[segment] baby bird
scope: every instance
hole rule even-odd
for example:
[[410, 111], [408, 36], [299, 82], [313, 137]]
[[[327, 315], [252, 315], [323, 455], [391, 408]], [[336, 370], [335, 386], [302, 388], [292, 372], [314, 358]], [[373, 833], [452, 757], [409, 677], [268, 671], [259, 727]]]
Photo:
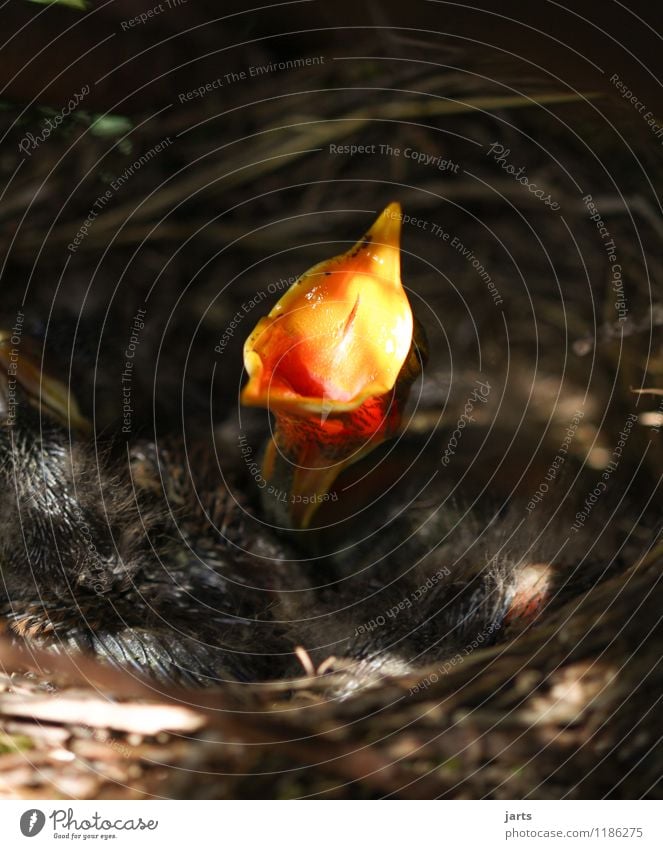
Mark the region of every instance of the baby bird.
[[[312, 657], [322, 660], [326, 653], [354, 659], [349, 689], [373, 675], [405, 673], [424, 663], [453, 657], [470, 645], [487, 645], [532, 621], [559, 592], [574, 562], [582, 561], [589, 541], [580, 534], [566, 553], [560, 551], [559, 519], [551, 522], [545, 515], [523, 521], [522, 512], [481, 493], [468, 477], [463, 490], [464, 507], [454, 492], [454, 477], [439, 471], [449, 433], [429, 434], [425, 441], [403, 428], [411, 388], [420, 375], [428, 357], [425, 333], [413, 314], [400, 276], [401, 207], [391, 202], [368, 231], [349, 251], [314, 266], [297, 280], [246, 340], [243, 357], [249, 379], [242, 392], [243, 404], [267, 408], [275, 420], [263, 458], [261, 495], [263, 514], [303, 551], [309, 551], [317, 568], [316, 617], [304, 640]], [[479, 382], [471, 395], [477, 407], [485, 403], [490, 384]], [[473, 442], [465, 435], [461, 452], [471, 466]], [[582, 571], [586, 580], [593, 570], [586, 560]], [[500, 439], [495, 436], [494, 452], [499, 459]], [[333, 640], [321, 644], [327, 631]]]
[[0, 343], [0, 360], [4, 368], [0, 406], [3, 422], [0, 428], [0, 565], [3, 578], [1, 612], [6, 634], [55, 651], [81, 650], [157, 679], [187, 683], [281, 677], [289, 667], [296, 668], [291, 644], [272, 614], [283, 564], [294, 557], [285, 543], [256, 528], [247, 509], [218, 482], [200, 481], [200, 501], [185, 471], [183, 446], [143, 442], [132, 446], [124, 464], [111, 445], [99, 446], [85, 433], [89, 429], [63, 383], [39, 371], [38, 345], [27, 337], [14, 349], [5, 335]]
[[0, 335], [0, 570], [0, 621], [7, 636], [59, 652], [79, 650], [158, 681], [203, 686], [223, 682], [286, 679], [300, 675], [302, 651], [314, 668], [340, 670], [329, 693], [341, 697], [434, 660], [449, 661], [469, 645], [488, 645], [536, 618], [566, 579], [569, 566], [557, 554], [554, 527], [544, 535], [484, 498], [467, 493], [467, 511], [456, 498], [450, 475], [430, 475], [430, 454], [440, 455], [439, 440], [423, 449], [402, 428], [408, 394], [426, 362], [426, 344], [400, 280], [400, 206], [392, 203], [351, 251], [316, 266], [300, 278], [247, 338], [244, 357], [249, 379], [241, 398], [246, 405], [268, 408], [277, 423], [265, 450], [258, 503], [255, 484], [242, 461], [222, 477], [213, 461], [218, 445], [185, 446], [181, 440], [96, 441], [66, 384], [42, 368], [40, 344], [26, 336], [15, 346], [9, 333]]

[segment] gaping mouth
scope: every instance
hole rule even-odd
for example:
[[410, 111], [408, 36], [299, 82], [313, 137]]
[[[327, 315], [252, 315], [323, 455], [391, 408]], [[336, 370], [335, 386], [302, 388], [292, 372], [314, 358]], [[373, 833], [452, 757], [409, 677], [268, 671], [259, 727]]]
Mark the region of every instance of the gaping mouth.
[[82, 432], [89, 432], [90, 424], [82, 414], [75, 399], [64, 383], [42, 371], [41, 366], [42, 352], [40, 346], [30, 337], [15, 338], [11, 332], [0, 331], [0, 374], [2, 378], [2, 386], [5, 423], [11, 424], [15, 421], [17, 407], [26, 401], [35, 409], [49, 416], [64, 426]]
[[399, 203], [392, 203], [385, 209], [365, 236], [345, 253], [318, 264], [299, 277], [268, 315], [260, 320], [244, 345], [244, 363], [250, 378], [241, 395], [243, 404], [267, 407], [276, 417], [275, 436], [266, 453], [263, 474], [301, 508], [291, 508], [288, 519], [294, 526], [305, 527], [339, 473], [397, 431], [409, 387], [421, 370], [421, 357], [413, 342], [414, 319], [400, 276], [400, 234], [402, 215]]
[[385, 394], [392, 389], [410, 349], [413, 329], [412, 312], [400, 279], [399, 241], [401, 221], [400, 204], [392, 203], [384, 210], [368, 233], [347, 252], [314, 266], [297, 280], [266, 317], [260, 320], [244, 345], [244, 358], [249, 380], [242, 393], [242, 403], [293, 412], [314, 413], [346, 412], [357, 409], [369, 398]]

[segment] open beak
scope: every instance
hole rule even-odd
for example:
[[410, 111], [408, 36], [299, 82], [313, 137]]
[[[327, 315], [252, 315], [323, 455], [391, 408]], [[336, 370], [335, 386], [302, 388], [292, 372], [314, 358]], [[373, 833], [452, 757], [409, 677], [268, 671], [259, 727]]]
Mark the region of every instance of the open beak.
[[[42, 353], [35, 341], [28, 337], [24, 337], [16, 344], [12, 344], [12, 333], [0, 331], [0, 369], [9, 389], [13, 383], [19, 385], [32, 406], [54, 419], [64, 426], [85, 433], [90, 430], [90, 423], [82, 414], [75, 399], [63, 383], [42, 371], [40, 365]], [[8, 408], [8, 420], [12, 419], [12, 410]]]
[[402, 215], [399, 203], [392, 203], [383, 211], [366, 235], [345, 253], [312, 267], [292, 285], [269, 314], [260, 320], [244, 345], [244, 363], [250, 379], [241, 394], [243, 404], [268, 408], [276, 418], [274, 437], [265, 454], [263, 476], [287, 507], [287, 521], [294, 527], [307, 527], [314, 512], [326, 498], [337, 474], [397, 432], [410, 386], [421, 370], [421, 354], [413, 342], [414, 318], [400, 278], [400, 234]]

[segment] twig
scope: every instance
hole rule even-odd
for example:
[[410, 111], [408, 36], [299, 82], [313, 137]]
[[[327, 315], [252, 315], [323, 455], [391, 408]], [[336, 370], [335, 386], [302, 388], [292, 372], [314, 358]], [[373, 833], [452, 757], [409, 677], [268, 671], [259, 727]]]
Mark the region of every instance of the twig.
[[111, 728], [116, 730], [151, 735], [164, 731], [192, 732], [201, 728], [205, 723], [204, 718], [190, 709], [169, 704], [144, 704], [112, 702], [93, 697], [70, 698], [60, 693], [56, 698], [51, 696], [28, 699], [7, 694], [0, 699], [0, 710], [6, 715], [28, 717], [37, 721], [56, 722], [76, 725], [81, 724], [97, 728]]

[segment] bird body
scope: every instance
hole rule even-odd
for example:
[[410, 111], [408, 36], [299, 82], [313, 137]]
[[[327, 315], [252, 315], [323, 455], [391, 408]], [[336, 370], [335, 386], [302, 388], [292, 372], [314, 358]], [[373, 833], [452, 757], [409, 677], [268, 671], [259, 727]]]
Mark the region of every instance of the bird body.
[[[430, 464], [450, 443], [447, 429], [425, 437], [398, 431], [407, 395], [425, 360], [425, 345], [412, 318], [390, 350], [396, 360], [381, 367], [385, 346], [350, 371], [353, 398], [310, 381], [301, 397], [286, 357], [307, 327], [298, 314], [303, 280], [312, 294], [331, 268], [351, 297], [333, 302], [342, 326], [329, 332], [336, 384], [348, 375], [334, 357], [358, 318], [358, 299], [385, 286], [390, 290], [380, 310], [378, 340], [387, 339], [409, 309], [400, 281], [397, 228], [392, 204], [355, 248], [306, 274], [249, 337], [245, 350], [250, 378], [242, 398], [252, 405], [265, 404], [277, 414], [277, 428], [265, 454], [261, 502], [246, 462], [225, 463], [220, 476], [216, 443], [189, 445], [182, 439], [96, 440], [61, 380], [40, 368], [37, 340], [25, 341], [13, 364], [12, 400], [7, 381], [0, 398], [5, 418], [0, 430], [0, 553], [4, 630], [14, 638], [57, 651], [83, 651], [157, 680], [206, 685], [227, 681], [287, 680], [300, 674], [303, 655], [314, 669], [343, 671], [334, 677], [334, 695], [342, 696], [435, 660], [447, 664], [471, 647], [490, 645], [515, 629], [531, 625], [569, 579], [571, 565], [592, 550], [592, 543], [578, 535], [573, 551], [559, 552], [557, 526], [543, 514], [523, 524], [522, 508], [500, 499], [496, 486], [473, 493], [468, 478], [460, 497], [445, 463]], [[358, 267], [363, 276], [375, 261], [380, 274], [355, 291], [351, 277]], [[468, 435], [454, 452], [456, 462], [472, 464], [473, 441]], [[397, 445], [374, 451], [392, 435], [398, 435]], [[314, 315], [327, 308], [319, 299]], [[363, 342], [359, 333], [350, 349]]]
[[[490, 630], [486, 640], [497, 637], [508, 594], [500, 568], [484, 563], [473, 583], [459, 566], [448, 561], [455, 545], [440, 546], [441, 518], [427, 519], [419, 504], [404, 513], [395, 503], [371, 531], [364, 521], [360, 537], [350, 530], [338, 550], [319, 555], [325, 539], [312, 532], [307, 543], [286, 539], [261, 523], [248, 500], [238, 501], [237, 494], [249, 481], [229, 481], [226, 487], [208, 474], [195, 482], [188, 476], [185, 445], [173, 439], [160, 444], [139, 440], [131, 449], [127, 476], [111, 470], [121, 467], [111, 445], [100, 454], [84, 437], [74, 438], [63, 424], [38, 413], [27, 403], [20, 406], [14, 426], [0, 428], [3, 527], [0, 537], [4, 601], [1, 608], [7, 634], [56, 651], [83, 651], [160, 680], [202, 685], [232, 680], [252, 681], [294, 677], [302, 670], [294, 650], [302, 645], [318, 666], [331, 657], [342, 659], [349, 669], [343, 689], [346, 693], [434, 657], [443, 657], [476, 636], [471, 629]], [[198, 468], [211, 469], [211, 451], [201, 449], [195, 458]], [[449, 606], [449, 591], [458, 597]], [[442, 513], [448, 526], [451, 511]]]

